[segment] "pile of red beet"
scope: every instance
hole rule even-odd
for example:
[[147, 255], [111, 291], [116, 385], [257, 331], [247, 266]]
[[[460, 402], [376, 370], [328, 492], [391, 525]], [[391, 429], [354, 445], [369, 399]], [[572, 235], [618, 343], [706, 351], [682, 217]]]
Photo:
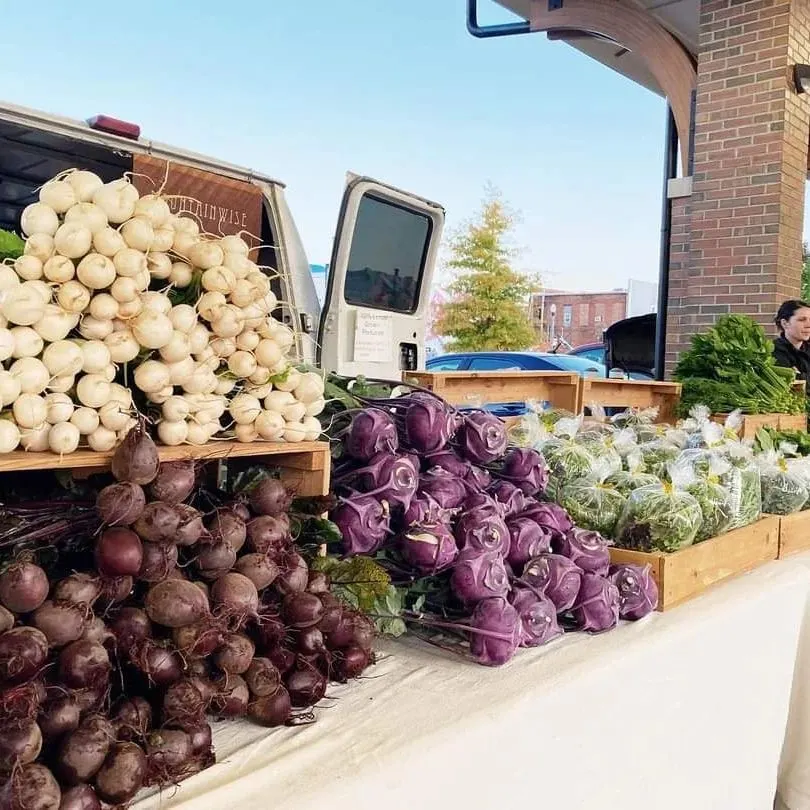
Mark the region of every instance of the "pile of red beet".
[[359, 675], [372, 661], [373, 623], [336, 600], [324, 575], [310, 569], [293, 544], [288, 513], [292, 499], [278, 480], [266, 477], [247, 496], [204, 513], [193, 506], [201, 469], [193, 461], [160, 464], [153, 441], [136, 427], [117, 451], [111, 469], [116, 480], [99, 491], [96, 505], [105, 527], [95, 539], [94, 566], [52, 582], [33, 560], [15, 560], [0, 576], [0, 810], [90, 810], [129, 803], [143, 786], [174, 784], [213, 763], [211, 728], [206, 718], [246, 718], [268, 727], [303, 721], [307, 708], [323, 699], [329, 679], [344, 682]]

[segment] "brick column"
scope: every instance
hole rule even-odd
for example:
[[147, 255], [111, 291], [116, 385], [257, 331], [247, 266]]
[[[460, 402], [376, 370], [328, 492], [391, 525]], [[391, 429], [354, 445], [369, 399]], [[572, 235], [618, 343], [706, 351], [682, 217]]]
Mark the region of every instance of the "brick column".
[[692, 197], [673, 201], [667, 351], [667, 366], [669, 370], [680, 352], [689, 345], [689, 336], [714, 322], [721, 313], [743, 312], [769, 325], [781, 300], [799, 295], [804, 199], [810, 130], [810, 96], [795, 94], [791, 72], [795, 63], [810, 63], [810, 0], [702, 0], [695, 123]]

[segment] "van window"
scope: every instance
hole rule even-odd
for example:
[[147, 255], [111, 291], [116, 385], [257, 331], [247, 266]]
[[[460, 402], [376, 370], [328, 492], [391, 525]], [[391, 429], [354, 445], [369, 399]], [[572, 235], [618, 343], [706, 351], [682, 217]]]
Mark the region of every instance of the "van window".
[[423, 272], [433, 224], [428, 216], [366, 193], [362, 198], [359, 205], [349, 258], [344, 293], [346, 302], [353, 305], [410, 314], [417, 310]]

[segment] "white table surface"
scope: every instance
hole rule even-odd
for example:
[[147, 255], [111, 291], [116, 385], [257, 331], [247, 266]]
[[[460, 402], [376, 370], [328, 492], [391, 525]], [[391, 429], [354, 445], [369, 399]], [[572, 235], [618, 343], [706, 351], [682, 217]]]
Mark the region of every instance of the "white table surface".
[[[810, 598], [807, 605], [795, 667], [789, 715], [779, 774], [777, 809], [782, 810], [810, 810]], [[810, 552], [788, 557], [784, 562], [799, 567], [805, 571], [810, 580]]]
[[415, 807], [471, 810], [527, 806], [571, 810], [769, 810], [773, 803], [800, 634], [810, 591], [808, 564], [776, 562], [715, 588], [691, 603], [597, 637], [574, 633], [542, 649], [520, 651], [508, 666], [492, 669], [471, 664], [417, 641], [384, 645], [385, 659], [367, 671], [370, 676], [350, 686], [332, 688], [314, 726], [268, 730], [240, 722], [216, 724], [217, 764], [174, 789], [140, 800], [135, 808], [274, 810], [411, 810]]

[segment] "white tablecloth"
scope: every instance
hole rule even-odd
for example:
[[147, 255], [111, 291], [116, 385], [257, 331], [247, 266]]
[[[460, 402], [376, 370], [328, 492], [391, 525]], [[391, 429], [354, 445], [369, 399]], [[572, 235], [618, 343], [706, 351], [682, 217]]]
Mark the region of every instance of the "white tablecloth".
[[810, 580], [801, 565], [772, 563], [677, 609], [597, 637], [575, 634], [537, 651], [521, 651], [506, 668], [481, 668], [417, 642], [387, 644], [384, 658], [361, 683], [331, 690], [332, 708], [321, 708], [313, 726], [268, 731], [241, 723], [219, 724], [214, 737], [219, 763], [173, 790], [138, 802], [136, 808], [318, 810], [386, 810], [459, 807], [468, 810], [524, 806], [577, 810], [767, 810], [772, 806], [799, 636]]
[[[778, 797], [777, 808], [781, 810], [810, 810], [810, 600], [808, 600], [796, 661], [788, 722], [779, 773]], [[786, 563], [802, 568], [810, 580], [810, 552], [786, 559]]]

